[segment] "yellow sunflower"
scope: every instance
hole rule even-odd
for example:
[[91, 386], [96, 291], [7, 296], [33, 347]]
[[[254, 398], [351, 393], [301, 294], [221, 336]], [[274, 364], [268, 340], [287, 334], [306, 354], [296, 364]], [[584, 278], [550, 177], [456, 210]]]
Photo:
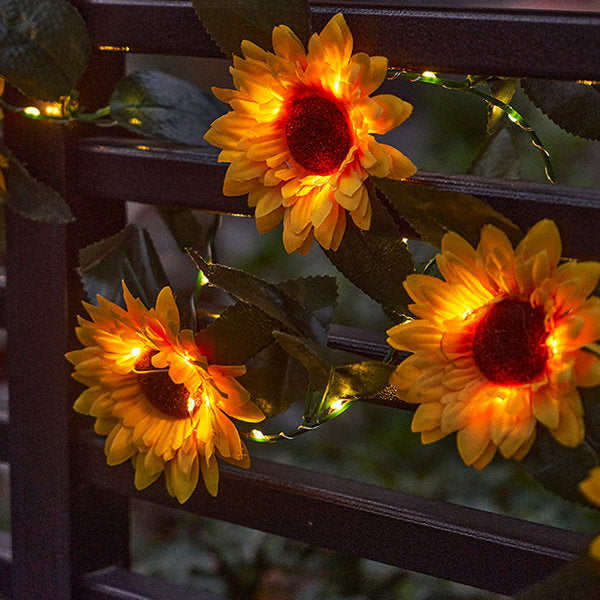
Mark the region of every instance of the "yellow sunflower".
[[261, 234], [270, 231], [284, 220], [283, 244], [288, 252], [308, 253], [315, 237], [323, 248], [337, 250], [344, 232], [347, 210], [356, 225], [365, 231], [370, 227], [371, 207], [365, 183], [368, 174], [399, 180], [413, 175], [417, 169], [404, 155], [391, 146], [377, 142], [372, 134], [383, 134], [398, 126], [410, 115], [413, 106], [392, 95], [368, 96], [384, 82], [387, 70], [387, 58], [359, 53], [352, 55], [353, 39], [343, 16], [337, 13], [319, 34], [314, 34], [308, 44], [308, 53], [297, 37], [288, 27], [281, 25], [272, 31], [274, 53], [265, 51], [250, 41], [243, 41], [241, 47], [244, 58], [234, 57], [234, 65], [231, 69], [236, 90], [213, 88], [215, 95], [234, 109], [215, 121], [205, 136], [206, 140], [222, 149], [218, 160], [231, 163], [225, 177], [223, 192], [227, 196], [247, 194], [249, 205], [254, 207], [257, 226]]
[[251, 422], [263, 420], [264, 415], [236, 379], [245, 373], [245, 366], [210, 365], [194, 341], [192, 330], [180, 330], [179, 312], [170, 288], [166, 287], [159, 294], [155, 308], [147, 309], [139, 299], [135, 299], [124, 285], [126, 310], [98, 295], [99, 307], [84, 303], [92, 321], [80, 317], [77, 336], [85, 348], [69, 352], [66, 356], [75, 367], [74, 378], [87, 386], [74, 405], [75, 411], [95, 417], [95, 432], [107, 436], [105, 450], [108, 464], [117, 465], [131, 458], [135, 471], [135, 487], [140, 490], [152, 484], [164, 470], [168, 493], [184, 503], [194, 491], [201, 471], [207, 490], [215, 496], [218, 488], [217, 456], [235, 465], [249, 467], [249, 455], [230, 417]]
[[562, 248], [560, 235], [554, 221], [544, 220], [535, 225], [515, 249], [503, 232], [491, 225], [484, 226], [476, 249], [454, 232], [444, 236], [437, 264], [445, 281], [426, 275], [410, 275], [404, 284], [414, 303], [409, 307], [417, 319], [395, 326], [388, 331], [390, 346], [413, 354], [397, 367], [390, 380], [405, 401], [419, 404], [412, 422], [412, 430], [421, 433], [422, 443], [431, 443], [457, 430], [457, 448], [466, 464], [482, 468], [490, 461], [498, 448], [504, 457], [522, 459], [534, 442], [537, 421], [543, 424], [560, 443], [573, 448], [582, 442], [584, 434], [583, 410], [577, 386], [594, 386], [600, 384], [599, 347], [593, 343], [600, 337], [600, 299], [591, 295], [600, 277], [600, 263], [568, 261], [559, 265]]

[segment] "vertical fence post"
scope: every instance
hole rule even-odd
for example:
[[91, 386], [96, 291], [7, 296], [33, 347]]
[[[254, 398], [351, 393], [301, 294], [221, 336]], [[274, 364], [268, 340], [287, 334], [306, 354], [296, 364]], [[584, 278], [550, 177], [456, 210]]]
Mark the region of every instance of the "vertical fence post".
[[[78, 250], [85, 245], [112, 234], [124, 225], [124, 203], [104, 203], [77, 196], [69, 174], [69, 142], [79, 131], [47, 122], [29, 121], [22, 117], [8, 114], [6, 118], [5, 138], [8, 145], [34, 176], [52, 187], [67, 200], [76, 218], [75, 222], [66, 226], [34, 222], [7, 209], [7, 300], [9, 359], [10, 421], [9, 454], [11, 469], [11, 526], [13, 541], [13, 580], [11, 597], [15, 600], [68, 600], [77, 596], [77, 579], [86, 571], [113, 564], [126, 566], [128, 558], [128, 504], [126, 499], [73, 480], [71, 465], [72, 445], [77, 443], [78, 420], [72, 410], [73, 399], [79, 391], [70, 376], [71, 368], [63, 354], [79, 346], [74, 335], [77, 313], [81, 311], [81, 287], [76, 271]], [[122, 74], [123, 62], [120, 56], [95, 54], [81, 86], [83, 102], [106, 103], [106, 92]], [[26, 103], [14, 93], [14, 100]]]

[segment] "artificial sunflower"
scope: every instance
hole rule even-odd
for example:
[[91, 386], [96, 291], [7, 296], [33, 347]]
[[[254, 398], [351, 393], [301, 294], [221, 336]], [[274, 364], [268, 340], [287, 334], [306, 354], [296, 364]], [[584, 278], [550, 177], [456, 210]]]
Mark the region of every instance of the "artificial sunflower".
[[274, 52], [267, 52], [246, 39], [240, 45], [244, 58], [234, 57], [234, 65], [231, 69], [236, 90], [213, 88], [215, 95], [234, 109], [215, 121], [205, 136], [206, 140], [222, 149], [218, 160], [231, 163], [226, 173], [223, 191], [228, 196], [247, 194], [249, 205], [254, 207], [257, 226], [261, 234], [270, 231], [284, 220], [283, 244], [288, 252], [308, 253], [315, 237], [324, 249], [337, 249], [344, 234], [347, 210], [356, 225], [365, 231], [370, 228], [371, 206], [365, 182], [368, 175], [399, 180], [413, 175], [417, 169], [404, 155], [391, 146], [377, 142], [372, 134], [384, 134], [400, 124], [412, 113], [411, 105], [392, 95], [368, 96], [384, 82], [387, 70], [387, 58], [359, 53], [352, 55], [353, 39], [343, 16], [337, 13], [319, 34], [314, 34], [308, 44], [308, 52], [294, 33], [284, 25], [274, 28], [272, 36]]
[[455, 232], [444, 235], [437, 264], [445, 281], [428, 275], [410, 275], [405, 282], [406, 289], [415, 303], [409, 307], [417, 318], [390, 328], [388, 341], [393, 348], [414, 353], [397, 367], [390, 380], [405, 401], [419, 404], [412, 422], [412, 430], [421, 433], [422, 443], [430, 443], [456, 431], [458, 449], [466, 464], [482, 469], [499, 449], [504, 458], [522, 459], [534, 442], [537, 421], [544, 425], [560, 443], [572, 447], [579, 445], [584, 437], [583, 411], [578, 386], [600, 385], [599, 347], [593, 343], [600, 337], [600, 299], [591, 295], [600, 277], [600, 263], [568, 261], [559, 264], [562, 250], [560, 235], [554, 222], [545, 219], [536, 224], [515, 249], [502, 231], [491, 225], [484, 226], [476, 249]]
[[74, 378], [87, 386], [74, 405], [75, 411], [95, 417], [95, 432], [107, 436], [105, 450], [108, 464], [117, 465], [131, 458], [135, 469], [135, 487], [140, 490], [152, 484], [164, 470], [168, 493], [183, 503], [187, 500], [195, 488], [201, 471], [207, 490], [215, 496], [218, 488], [217, 456], [235, 465], [249, 467], [249, 455], [230, 417], [251, 422], [261, 421], [265, 417], [236, 378], [245, 373], [245, 366], [211, 365], [194, 342], [192, 330], [180, 330], [179, 312], [170, 288], [166, 287], [159, 293], [155, 308], [147, 309], [140, 299], [135, 299], [124, 284], [126, 310], [98, 295], [99, 307], [84, 303], [92, 321], [80, 317], [77, 336], [85, 348], [69, 352], [66, 356], [75, 367]]

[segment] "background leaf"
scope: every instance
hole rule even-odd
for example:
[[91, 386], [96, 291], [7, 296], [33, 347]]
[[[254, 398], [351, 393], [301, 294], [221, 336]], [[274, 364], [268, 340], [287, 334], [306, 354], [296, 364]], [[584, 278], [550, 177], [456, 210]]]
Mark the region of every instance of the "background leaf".
[[274, 341], [272, 331], [281, 327], [281, 323], [253, 305], [242, 302], [238, 302], [223, 311], [219, 318], [196, 334], [196, 342], [211, 363], [224, 364], [243, 364], [265, 347]]
[[277, 284], [279, 288], [296, 300], [326, 329], [329, 324], [334, 311], [338, 296], [337, 282], [334, 277], [326, 276], [314, 276], [285, 281]]
[[214, 263], [207, 264], [198, 252], [188, 248], [188, 254], [212, 284], [243, 301], [252, 304], [296, 333], [324, 342], [326, 341], [326, 334], [324, 329], [321, 325], [300, 302], [290, 296], [275, 285], [242, 271]]
[[375, 184], [385, 195], [391, 203], [423, 239], [439, 249], [444, 235], [451, 230], [458, 233], [473, 245], [477, 244], [482, 226], [486, 224], [493, 224], [505, 232], [513, 244], [518, 242], [522, 236], [517, 226], [477, 197], [467, 194], [440, 190], [428, 185], [406, 181], [393, 181], [385, 179], [375, 179]]
[[114, 236], [107, 238], [80, 250], [79, 257], [80, 262], [79, 273], [88, 298], [95, 303], [96, 294], [123, 306], [122, 280], [124, 280], [134, 297], [139, 297], [147, 307], [152, 306], [159, 291], [170, 284], [148, 233], [136, 225], [130, 224]]
[[240, 53], [241, 40], [247, 39], [266, 49], [271, 48], [272, 31], [274, 27], [284, 24], [291, 28], [298, 37], [306, 44], [310, 33], [310, 4], [305, 0], [192, 0], [195, 11], [211, 37], [227, 57]]
[[348, 352], [332, 349], [306, 338], [295, 336], [285, 332], [274, 332], [275, 337], [280, 346], [289, 354], [298, 360], [308, 372], [312, 384], [316, 389], [325, 390], [329, 381], [331, 369], [335, 366], [354, 363], [360, 360], [359, 356]]
[[[487, 82], [492, 96], [506, 104], [510, 103], [519, 85], [519, 79], [511, 78], [492, 77]], [[492, 135], [500, 128], [507, 117], [506, 113], [498, 107], [489, 105], [488, 111], [487, 134]]]
[[62, 197], [51, 188], [33, 177], [24, 166], [7, 148], [2, 146], [0, 150], [1, 154], [8, 159], [9, 167], [3, 170], [7, 188], [6, 205], [25, 218], [35, 221], [62, 224], [70, 223], [74, 218], [68, 206]]
[[213, 120], [225, 112], [224, 107], [210, 94], [206, 93], [199, 88], [183, 80], [160, 71], [147, 69], [135, 71], [117, 84], [109, 102], [111, 115], [120, 125], [141, 135], [163, 139], [191, 145], [206, 145], [203, 137]]
[[213, 213], [199, 211], [168, 206], [159, 206], [158, 211], [160, 216], [172, 235], [181, 252], [187, 248], [192, 247], [204, 250], [214, 238], [218, 229], [220, 222], [220, 215]]
[[327, 257], [340, 272], [366, 294], [382, 305], [390, 317], [396, 322], [402, 320], [402, 315], [408, 311], [407, 306], [412, 301], [405, 290], [403, 284], [407, 275], [414, 272], [414, 262], [406, 244], [402, 239], [390, 215], [382, 206], [372, 189], [371, 198], [373, 210], [371, 229], [367, 231], [360, 230], [352, 221], [348, 220], [342, 241], [337, 251], [324, 251]]
[[531, 101], [546, 114], [549, 118], [566, 131], [575, 135], [592, 140], [600, 140], [600, 84], [590, 84], [536, 79], [524, 79], [520, 84]]
[[468, 170], [468, 174], [479, 176], [518, 180], [520, 176], [520, 161], [518, 149], [514, 139], [513, 128], [503, 127], [496, 130], [494, 134], [488, 138], [479, 151], [472, 164]]
[[515, 600], [592, 600], [600, 597], [600, 563], [585, 552], [547, 578], [516, 595]]
[[48, 101], [58, 100], [61, 96], [69, 94], [80, 78], [86, 68], [90, 52], [90, 43], [85, 24], [77, 10], [67, 0], [0, 0], [0, 75], [6, 78], [23, 93], [31, 98]]
[[240, 383], [251, 393], [252, 399], [261, 409], [267, 418], [272, 417], [285, 411], [302, 395], [308, 380], [306, 372], [302, 366], [288, 354], [284, 352], [278, 344], [272, 343], [264, 348], [247, 362], [247, 373], [239, 379]]

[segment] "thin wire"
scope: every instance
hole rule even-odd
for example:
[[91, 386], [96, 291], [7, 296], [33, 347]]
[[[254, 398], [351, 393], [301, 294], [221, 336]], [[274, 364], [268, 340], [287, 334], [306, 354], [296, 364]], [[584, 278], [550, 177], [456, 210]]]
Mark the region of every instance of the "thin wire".
[[295, 430], [284, 432], [282, 431], [276, 434], [266, 434], [261, 431], [253, 430], [249, 432], [241, 431], [240, 434], [244, 437], [260, 443], [273, 443], [282, 439], [291, 440], [303, 434], [316, 429], [338, 416], [347, 410], [354, 401], [354, 400], [347, 399], [338, 409], [330, 410], [325, 416], [310, 423], [305, 422], [298, 426]]
[[421, 72], [416, 72], [399, 69], [389, 69], [387, 78], [391, 80], [400, 78], [415, 82], [420, 81], [449, 89], [462, 91], [482, 99], [492, 106], [496, 106], [507, 114], [508, 118], [527, 134], [543, 161], [546, 176], [551, 183], [557, 183], [549, 154], [534, 130], [526, 121], [521, 114], [510, 105], [474, 87], [476, 85], [487, 80], [487, 77], [479, 76], [468, 76], [464, 80], [455, 81], [433, 76], [426, 75]]

